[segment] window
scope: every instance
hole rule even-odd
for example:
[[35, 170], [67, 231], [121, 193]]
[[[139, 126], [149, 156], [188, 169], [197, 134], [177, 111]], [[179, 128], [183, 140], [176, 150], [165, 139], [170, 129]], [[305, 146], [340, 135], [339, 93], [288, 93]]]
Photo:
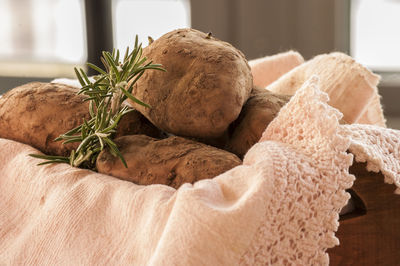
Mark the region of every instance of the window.
[[350, 51], [352, 56], [358, 61], [375, 71], [390, 72], [400, 72], [400, 1], [396, 0], [381, 0], [377, 1], [357, 0], [351, 0], [350, 41]]
[[190, 0], [114, 0], [113, 4], [114, 8], [113, 16], [114, 14], [114, 46], [124, 52], [127, 46], [132, 47], [137, 33], [139, 41], [143, 46], [147, 46], [148, 42], [148, 36], [151, 36], [155, 40], [165, 33], [178, 28], [190, 27]]
[[400, 80], [400, 36], [399, 32], [400, 26], [400, 0], [377, 0], [373, 1], [363, 0], [350, 0], [350, 54], [358, 61], [368, 67], [376, 73], [380, 74], [382, 78], [379, 87], [388, 127], [393, 128], [400, 129], [400, 105], [398, 104]]
[[0, 36], [0, 75], [5, 76], [23, 76], [25, 75], [47, 77], [55, 76], [58, 74], [65, 74], [66, 71], [73, 75], [72, 71], [66, 69], [72, 69], [71, 65], [76, 65], [83, 64], [86, 59], [86, 46], [83, 1], [79, 0], [4, 0], [0, 2], [0, 23], [1, 27]]
[[[83, 66], [88, 58], [87, 49], [85, 14], [85, 0], [0, 0], [0, 76], [7, 77], [17, 76], [40, 77], [74, 77], [73, 66]], [[145, 47], [148, 42], [148, 34], [155, 39], [167, 32], [177, 28], [190, 27], [190, 0], [112, 0], [113, 8], [112, 12], [114, 37], [114, 46], [124, 51], [127, 46], [133, 46], [136, 33]]]

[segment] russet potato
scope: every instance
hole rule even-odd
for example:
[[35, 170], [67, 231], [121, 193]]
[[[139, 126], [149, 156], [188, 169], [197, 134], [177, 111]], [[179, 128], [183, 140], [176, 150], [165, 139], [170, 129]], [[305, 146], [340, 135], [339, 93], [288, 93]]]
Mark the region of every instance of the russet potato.
[[180, 29], [167, 33], [143, 49], [143, 55], [149, 60], [162, 65], [167, 71], [147, 70], [140, 79], [134, 84], [132, 93], [135, 97], [151, 106], [151, 108], [144, 107], [136, 103], [132, 103], [134, 107], [151, 121], [155, 125], [165, 131], [179, 136], [203, 138], [213, 138], [220, 137], [226, 130], [231, 122], [237, 118], [243, 105], [249, 97], [252, 87], [252, 76], [250, 68], [243, 54], [237, 49], [228, 43], [219, 40], [208, 34], [192, 29]]
[[128, 180], [140, 185], [161, 184], [168, 185], [176, 188], [180, 187], [183, 183], [191, 183], [203, 179], [212, 178], [227, 171], [243, 162], [235, 155], [226, 151], [197, 142], [180, 137], [173, 136], [165, 139], [159, 140], [143, 135], [127, 135], [114, 140], [127, 163], [128, 169], [124, 166], [120, 159], [112, 154], [108, 148], [101, 152], [97, 159], [96, 165], [98, 172], [114, 176], [124, 180]]

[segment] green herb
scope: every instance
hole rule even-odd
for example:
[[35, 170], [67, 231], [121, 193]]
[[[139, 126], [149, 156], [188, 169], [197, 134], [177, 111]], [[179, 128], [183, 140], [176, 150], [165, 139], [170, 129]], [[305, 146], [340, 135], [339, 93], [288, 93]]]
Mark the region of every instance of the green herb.
[[122, 104], [127, 98], [139, 104], [150, 108], [150, 106], [140, 101], [131, 94], [133, 86], [146, 70], [151, 69], [165, 71], [161, 65], [150, 62], [146, 63], [146, 58], [142, 56], [142, 46], [138, 42], [138, 37], [136, 36], [134, 49], [131, 53], [128, 46], [121, 63], [120, 60], [120, 51], [114, 49], [112, 53], [104, 52], [102, 54], [101, 60], [105, 68], [105, 70], [88, 62], [88, 66], [99, 73], [93, 80], [89, 78], [83, 70], [75, 68], [76, 75], [82, 87], [78, 93], [88, 95], [90, 119], [89, 121], [84, 120], [81, 125], [59, 136], [55, 141], [63, 141], [63, 144], [78, 142], [80, 143], [77, 149], [72, 151], [69, 157], [45, 155], [30, 154], [30, 156], [46, 160], [45, 162], [38, 164], [40, 165], [52, 163], [68, 163], [72, 166], [95, 170], [96, 159], [100, 152], [107, 146], [114, 156], [118, 156], [127, 168], [127, 164], [117, 146], [113, 141], [113, 135], [120, 120], [124, 115], [133, 110]]

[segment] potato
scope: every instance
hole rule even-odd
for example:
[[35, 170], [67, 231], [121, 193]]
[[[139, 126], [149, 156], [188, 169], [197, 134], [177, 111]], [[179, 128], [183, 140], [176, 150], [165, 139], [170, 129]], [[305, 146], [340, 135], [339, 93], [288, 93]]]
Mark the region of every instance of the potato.
[[179, 137], [174, 136], [162, 140], [158, 140], [144, 135], [130, 135], [115, 139], [115, 142], [127, 162], [128, 168], [126, 168], [118, 157], [112, 155], [108, 149], [103, 150], [99, 155], [97, 159], [96, 165], [98, 172], [114, 176], [124, 180], [128, 180], [140, 185], [163, 184], [177, 188], [187, 182], [192, 183], [198, 180], [203, 179], [212, 178], [236, 166], [241, 164], [241, 160], [236, 156], [226, 151], [222, 150], [200, 143]]
[[113, 138], [117, 138], [121, 136], [141, 134], [156, 138], [163, 138], [167, 135], [161, 130], [156, 127], [145, 117], [141, 113], [136, 110], [133, 110], [123, 116], [118, 124], [117, 129]]
[[[13, 89], [4, 94], [0, 99], [0, 137], [10, 139], [31, 145], [46, 154], [52, 155], [69, 156], [72, 149], [76, 149], [79, 143], [74, 143], [63, 145], [62, 141], [54, 142], [53, 140], [60, 135], [81, 124], [84, 119], [90, 119], [88, 102], [84, 102], [86, 96], [82, 95], [77, 95], [78, 89], [64, 84], [32, 82]], [[132, 134], [143, 134], [160, 138], [164, 136], [164, 133], [153, 125], [141, 114], [135, 110], [125, 115], [124, 115], [118, 125], [115, 137]]]
[[77, 89], [66, 85], [47, 83], [34, 82], [20, 86], [9, 91], [0, 98], [0, 137], [18, 141], [32, 146], [47, 154], [65, 156], [69, 155], [70, 151], [78, 146], [76, 143], [63, 145], [61, 141], [57, 142], [52, 141], [61, 134], [81, 124], [83, 119], [89, 119], [88, 103], [83, 101], [85, 96], [81, 95], [77, 95]]
[[143, 55], [153, 62], [162, 64], [166, 71], [148, 70], [144, 74], [133, 87], [133, 95], [152, 107], [147, 108], [132, 102], [134, 107], [150, 120], [153, 124], [163, 130], [176, 135], [201, 138], [213, 138], [220, 137], [228, 127], [238, 116], [243, 105], [250, 95], [252, 84], [252, 77], [250, 68], [243, 54], [231, 45], [199, 31], [192, 29], [179, 29], [168, 33], [156, 40], [143, 50]]
[[289, 100], [291, 96], [275, 94], [265, 89], [254, 88], [251, 96], [245, 104], [239, 117], [231, 126], [231, 136], [228, 141], [226, 149], [232, 152], [242, 158], [247, 151], [256, 143], [258, 142], [267, 126], [277, 115], [282, 106], [286, 104]]
[[226, 144], [227, 144], [230, 137], [229, 130], [226, 130], [220, 137], [216, 138], [189, 138], [189, 139], [203, 143], [221, 149], [225, 149]]

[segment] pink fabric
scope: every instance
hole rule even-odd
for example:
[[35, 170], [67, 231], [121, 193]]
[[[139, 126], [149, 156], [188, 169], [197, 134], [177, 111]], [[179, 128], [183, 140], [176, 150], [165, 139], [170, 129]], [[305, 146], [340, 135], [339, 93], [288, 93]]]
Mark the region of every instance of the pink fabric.
[[349, 148], [350, 152], [354, 154], [357, 162], [367, 162], [367, 170], [370, 171], [377, 172], [381, 171], [384, 175], [385, 179], [385, 183], [391, 184], [395, 184], [397, 188], [395, 192], [396, 194], [400, 194], [400, 160], [399, 162], [400, 154], [400, 130], [386, 129], [377, 126], [358, 124], [354, 124], [352, 125], [345, 125], [341, 126], [341, 135], [345, 135], [350, 137], [352, 141]]
[[343, 53], [335, 52], [336, 53], [323, 54], [319, 55], [304, 63], [294, 68], [266, 87], [269, 90], [275, 93], [291, 95], [304, 84], [304, 82], [316, 74], [320, 79], [320, 89], [328, 94], [330, 98], [329, 104], [339, 110], [343, 113], [343, 121], [349, 124], [353, 123], [374, 124], [386, 127], [377, 86], [381, 78], [349, 56]]
[[253, 85], [259, 87], [265, 87], [273, 82], [289, 71], [298, 66], [302, 64], [304, 61], [303, 57], [297, 52], [293, 51], [288, 51], [275, 55], [267, 56], [249, 61], [253, 76]]
[[374, 170], [381, 169], [388, 179], [399, 186], [399, 151], [396, 142], [399, 136], [398, 131], [383, 128], [358, 126], [340, 126], [338, 122], [342, 114], [327, 104], [328, 96], [319, 90], [317, 77], [313, 76], [296, 93], [266, 130], [260, 142], [252, 147], [245, 157], [243, 164], [213, 179], [199, 181], [193, 185], [185, 184], [177, 190], [163, 185], [140, 186], [108, 176], [63, 165], [36, 166], [39, 160], [29, 157], [28, 153], [38, 153], [31, 146], [0, 138], [0, 261], [6, 265], [30, 264], [74, 265], [256, 265], [293, 263], [297, 265], [328, 264], [329, 260], [326, 250], [340, 243], [334, 234], [338, 227], [338, 214], [349, 198], [344, 189], [351, 187], [355, 177], [347, 173], [353, 157], [345, 152], [350, 148], [361, 160], [367, 160]]

